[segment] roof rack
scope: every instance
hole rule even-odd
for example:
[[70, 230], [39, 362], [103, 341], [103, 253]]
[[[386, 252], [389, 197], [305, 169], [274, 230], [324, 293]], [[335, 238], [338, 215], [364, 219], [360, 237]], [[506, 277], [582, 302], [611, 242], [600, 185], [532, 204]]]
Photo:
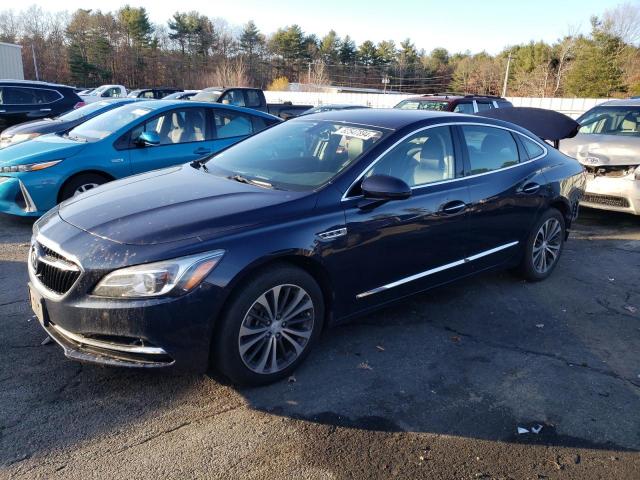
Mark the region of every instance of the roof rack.
[[481, 97], [486, 98], [500, 99], [503, 97], [495, 95], [477, 94], [470, 94], [468, 95], [464, 95], [465, 98]]
[[424, 97], [439, 96], [446, 96], [444, 97], [453, 96], [462, 96], [462, 94], [453, 92], [443, 92], [439, 93], [433, 93], [425, 94], [421, 95]]

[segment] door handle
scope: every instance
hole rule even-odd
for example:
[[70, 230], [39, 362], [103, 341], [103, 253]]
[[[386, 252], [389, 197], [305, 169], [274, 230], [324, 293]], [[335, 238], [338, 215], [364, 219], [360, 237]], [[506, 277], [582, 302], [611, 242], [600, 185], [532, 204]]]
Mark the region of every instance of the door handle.
[[202, 155], [206, 154], [211, 153], [211, 150], [206, 148], [201, 147], [196, 149], [195, 149], [193, 153], [195, 154]]
[[466, 203], [458, 200], [452, 201], [445, 204], [441, 208], [441, 212], [446, 215], [451, 215], [459, 213], [465, 210], [467, 206]]
[[51, 112], [52, 109], [50, 108], [43, 108], [39, 110], [42, 112]]
[[534, 182], [531, 182], [526, 184], [522, 187], [521, 192], [524, 193], [529, 194], [537, 192], [540, 188], [540, 185]]

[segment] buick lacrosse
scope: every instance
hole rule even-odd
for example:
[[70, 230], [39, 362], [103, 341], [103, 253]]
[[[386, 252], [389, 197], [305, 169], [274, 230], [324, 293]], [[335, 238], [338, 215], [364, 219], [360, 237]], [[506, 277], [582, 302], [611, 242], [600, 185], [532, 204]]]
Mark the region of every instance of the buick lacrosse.
[[208, 158], [115, 181], [72, 198], [47, 213], [34, 226], [29, 263], [31, 304], [42, 326], [71, 359], [117, 366], [198, 369], [216, 368], [237, 384], [263, 384], [289, 375], [306, 357], [323, 329], [415, 293], [490, 269], [515, 268], [529, 281], [543, 280], [555, 269], [585, 185], [584, 168], [528, 131], [504, 121], [444, 112], [363, 109], [322, 113], [303, 117], [270, 128]]

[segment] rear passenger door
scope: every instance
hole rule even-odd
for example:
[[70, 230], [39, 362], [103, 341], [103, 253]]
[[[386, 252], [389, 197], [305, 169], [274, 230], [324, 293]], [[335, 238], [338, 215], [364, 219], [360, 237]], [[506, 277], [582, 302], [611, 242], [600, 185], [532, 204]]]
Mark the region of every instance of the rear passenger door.
[[[465, 174], [469, 188], [470, 202], [467, 208], [469, 227], [469, 235], [468, 242], [471, 256], [478, 256], [472, 263], [475, 269], [479, 270], [499, 264], [512, 258], [519, 250], [518, 245], [524, 242], [544, 203], [546, 188], [546, 181], [542, 173], [542, 164], [535, 159], [542, 157], [547, 152], [542, 145], [508, 129], [478, 124], [464, 124], [457, 127], [459, 136], [465, 155]], [[524, 147], [525, 141], [531, 144], [532, 155], [528, 154]]]
[[[162, 112], [134, 128], [129, 134], [130, 138], [129, 144], [130, 160], [133, 173], [138, 173], [184, 163], [198, 159], [212, 152], [214, 147], [206, 109], [193, 107], [195, 108], [180, 108]], [[160, 144], [153, 146], [140, 146], [135, 143], [141, 132], [156, 132], [160, 139]]]

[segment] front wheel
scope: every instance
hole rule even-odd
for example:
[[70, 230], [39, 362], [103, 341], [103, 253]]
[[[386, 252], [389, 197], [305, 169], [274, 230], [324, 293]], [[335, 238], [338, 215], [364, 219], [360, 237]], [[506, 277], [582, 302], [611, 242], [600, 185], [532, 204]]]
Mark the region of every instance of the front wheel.
[[526, 242], [523, 258], [519, 267], [519, 271], [526, 280], [531, 281], [538, 281], [546, 279], [552, 272], [556, 266], [563, 248], [565, 237], [565, 223], [563, 215], [556, 209], [552, 208], [543, 214], [532, 230]]
[[220, 319], [221, 323], [213, 343], [215, 366], [234, 383], [244, 385], [257, 385], [269, 383], [288, 376], [304, 359], [319, 336], [324, 316], [324, 308], [322, 292], [316, 281], [306, 271], [287, 265], [277, 265], [263, 271], [247, 283], [241, 285]]
[[60, 200], [61, 202], [75, 196], [90, 190], [109, 181], [108, 179], [101, 175], [93, 173], [84, 173], [74, 177], [66, 183], [60, 193]]

